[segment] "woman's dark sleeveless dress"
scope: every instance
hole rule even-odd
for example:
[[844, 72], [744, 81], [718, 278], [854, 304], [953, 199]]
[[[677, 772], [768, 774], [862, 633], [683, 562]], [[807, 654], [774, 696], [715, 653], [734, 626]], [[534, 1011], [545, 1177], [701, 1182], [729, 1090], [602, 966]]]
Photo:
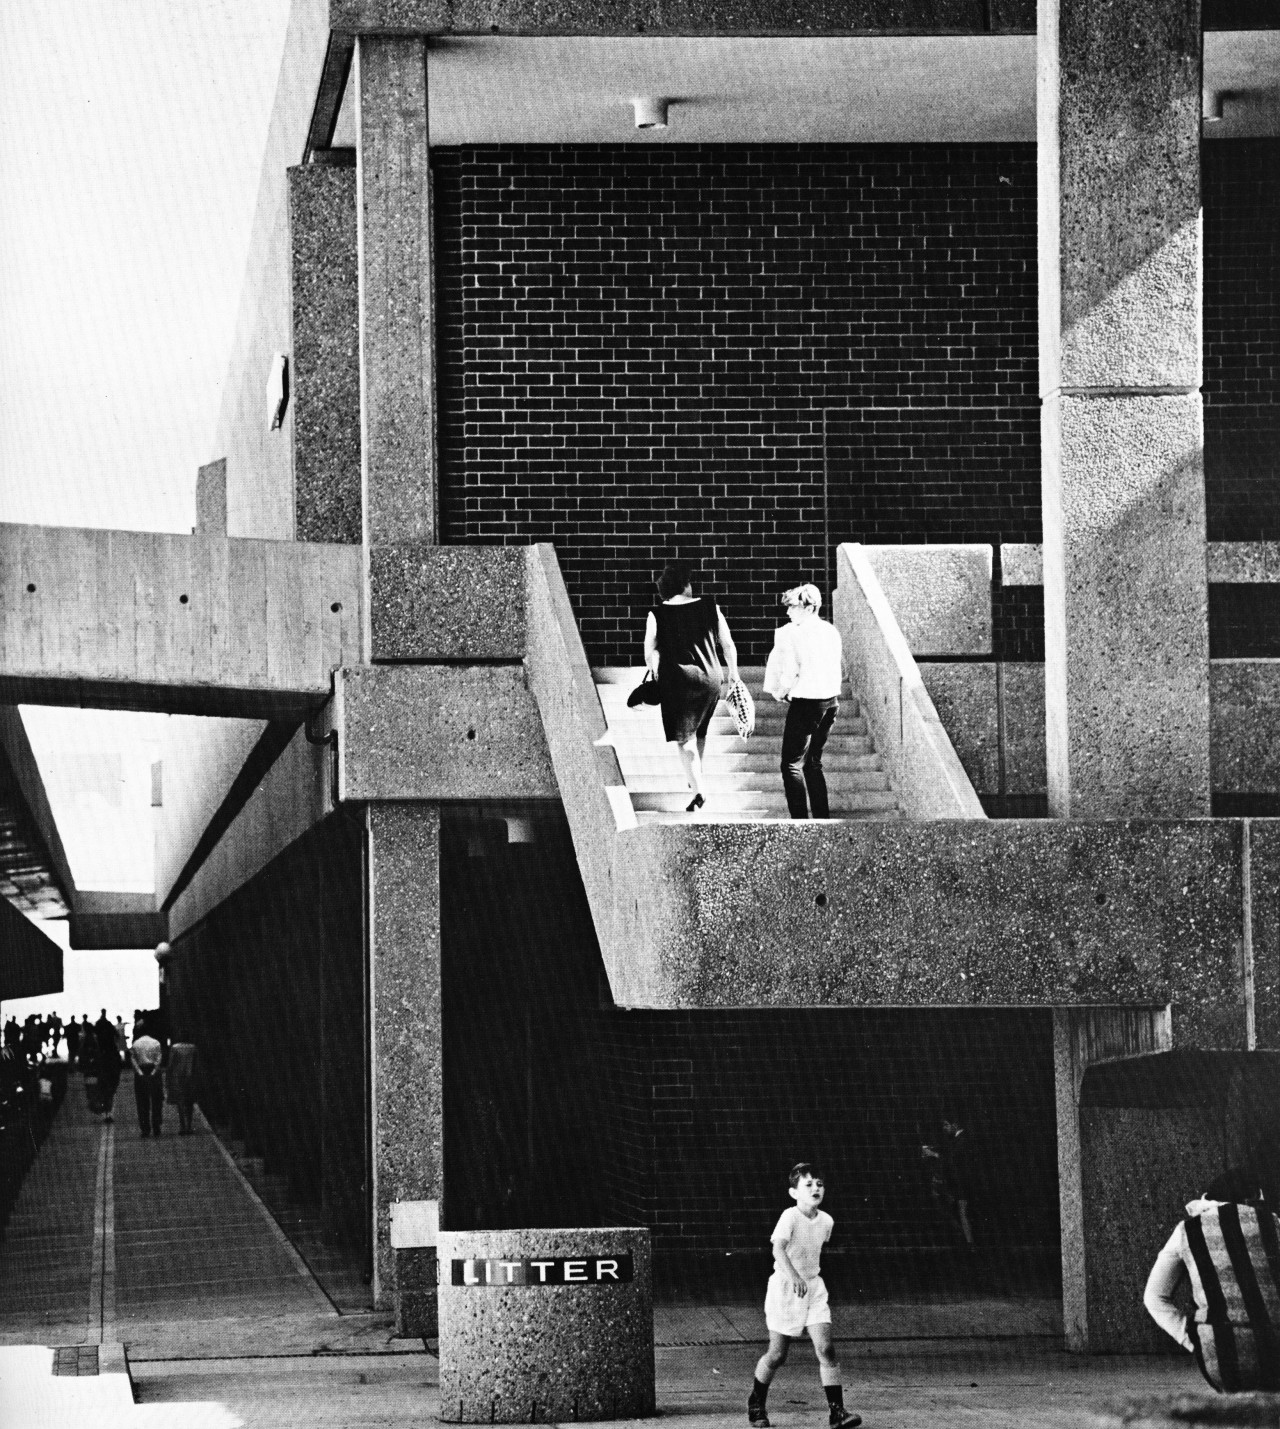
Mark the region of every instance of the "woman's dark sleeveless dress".
[[686, 603], [656, 605], [653, 609], [657, 627], [658, 679], [665, 740], [683, 744], [696, 735], [704, 737], [720, 696], [722, 676], [716, 645], [718, 622], [715, 600], [706, 596]]

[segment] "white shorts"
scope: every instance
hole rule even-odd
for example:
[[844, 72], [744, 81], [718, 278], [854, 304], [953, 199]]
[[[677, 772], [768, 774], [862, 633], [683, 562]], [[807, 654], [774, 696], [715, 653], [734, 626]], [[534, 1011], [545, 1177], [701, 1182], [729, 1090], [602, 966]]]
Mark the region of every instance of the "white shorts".
[[808, 1281], [808, 1293], [804, 1296], [798, 1296], [790, 1278], [775, 1271], [769, 1279], [765, 1302], [766, 1325], [770, 1332], [782, 1334], [792, 1338], [800, 1337], [808, 1326], [832, 1323], [826, 1286], [820, 1275]]

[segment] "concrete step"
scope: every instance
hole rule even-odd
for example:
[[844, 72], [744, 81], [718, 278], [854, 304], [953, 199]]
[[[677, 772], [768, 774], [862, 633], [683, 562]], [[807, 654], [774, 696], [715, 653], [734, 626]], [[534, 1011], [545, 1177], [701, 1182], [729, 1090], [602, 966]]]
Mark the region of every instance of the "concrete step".
[[[713, 769], [708, 769], [703, 776], [704, 787], [709, 794], [772, 794], [781, 788], [781, 774], [777, 771], [752, 777], [724, 775]], [[882, 772], [854, 773], [835, 773], [826, 769], [826, 781], [830, 797], [834, 802], [839, 794], [867, 791], [887, 791], [890, 787], [887, 775]], [[637, 794], [687, 791], [688, 787], [681, 771], [635, 775], [625, 769], [627, 787], [634, 799]]]
[[[652, 730], [657, 739], [662, 737], [661, 718], [655, 708], [607, 712], [607, 723], [611, 733], [623, 733]], [[782, 739], [785, 723], [785, 714], [761, 716], [758, 710], [752, 739], [765, 738]], [[847, 716], [842, 708], [831, 737], [867, 736], [868, 732], [865, 718], [859, 715]], [[711, 718], [709, 735], [736, 735], [736, 726], [728, 713], [717, 713]]]
[[[711, 794], [707, 804], [717, 806], [711, 811], [716, 813], [765, 814], [786, 812], [787, 806], [781, 787], [773, 791], [743, 791]], [[841, 792], [831, 799], [833, 813], [876, 811], [896, 808], [896, 800], [891, 790], [851, 790]], [[630, 791], [632, 805], [635, 812], [683, 813], [693, 794], [687, 788], [678, 792], [662, 792]]]
[[[757, 749], [753, 739], [747, 742], [748, 752], [708, 751], [707, 769], [718, 774], [741, 773], [778, 775], [781, 750]], [[624, 773], [629, 776], [633, 771], [639, 776], [680, 772], [681, 768], [678, 756], [664, 745], [660, 748], [638, 744], [616, 747]], [[835, 751], [829, 742], [823, 757], [824, 769], [828, 775], [841, 772], [875, 772], [883, 769], [883, 760], [879, 754]]]
[[[707, 759], [740, 756], [756, 757], [776, 767], [781, 753], [781, 737], [753, 735], [745, 741], [735, 734], [729, 735], [711, 733], [706, 740]], [[673, 759], [678, 757], [662, 737], [661, 725], [656, 723], [649, 729], [611, 727], [608, 743], [619, 752], [620, 759], [630, 755], [660, 757], [667, 752]], [[866, 735], [847, 735], [841, 733], [837, 732], [830, 735], [824, 753], [824, 765], [837, 758], [880, 758], [875, 754], [873, 741]]]
[[[748, 812], [719, 811], [706, 807], [694, 814], [637, 810], [636, 815], [637, 825], [684, 823], [784, 823], [791, 822], [786, 812], [765, 814]], [[832, 823], [850, 821], [885, 821], [901, 819], [902, 815], [896, 807], [892, 809], [833, 811], [833, 818], [825, 822]]]

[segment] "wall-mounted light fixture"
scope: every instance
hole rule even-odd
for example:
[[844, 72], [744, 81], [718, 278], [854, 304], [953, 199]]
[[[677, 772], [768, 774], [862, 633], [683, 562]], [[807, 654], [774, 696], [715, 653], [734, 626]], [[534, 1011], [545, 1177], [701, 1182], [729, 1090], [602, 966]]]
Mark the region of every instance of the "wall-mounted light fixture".
[[669, 99], [649, 96], [632, 99], [635, 118], [635, 126], [639, 129], [649, 129], [654, 128], [665, 129], [668, 125]]
[[289, 397], [288, 355], [276, 353], [273, 357], [267, 384], [267, 400], [269, 424], [270, 429], [275, 430], [282, 426]]
[[1202, 118], [1205, 123], [1221, 122], [1224, 118], [1225, 101], [1227, 97], [1224, 92], [1205, 90], [1202, 94]]

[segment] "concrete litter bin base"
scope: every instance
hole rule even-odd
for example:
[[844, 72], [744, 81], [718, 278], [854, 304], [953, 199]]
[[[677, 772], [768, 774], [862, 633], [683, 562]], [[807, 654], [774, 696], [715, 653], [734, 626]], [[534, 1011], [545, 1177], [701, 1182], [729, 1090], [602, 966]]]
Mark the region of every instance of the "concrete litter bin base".
[[439, 1233], [439, 1302], [440, 1420], [455, 1423], [527, 1423], [638, 1418], [655, 1413], [651, 1248], [648, 1230], [629, 1228], [583, 1228]]

